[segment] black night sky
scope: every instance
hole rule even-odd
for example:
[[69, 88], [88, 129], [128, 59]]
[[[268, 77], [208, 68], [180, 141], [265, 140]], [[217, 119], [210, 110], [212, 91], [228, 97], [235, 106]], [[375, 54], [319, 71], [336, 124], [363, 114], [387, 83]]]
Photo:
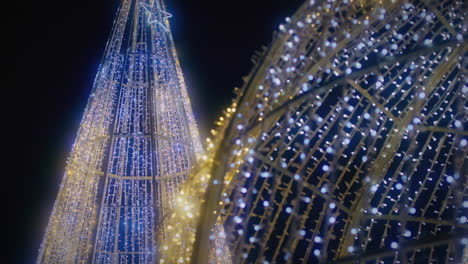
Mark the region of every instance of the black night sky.
[[[13, 28], [15, 37], [14, 58], [16, 87], [13, 89], [18, 99], [14, 102], [13, 131], [16, 160], [13, 176], [2, 175], [14, 180], [3, 187], [13, 214], [7, 214], [8, 224], [8, 251], [12, 256], [12, 263], [33, 263], [62, 177], [66, 159], [71, 148], [111, 28], [119, 0], [98, 0], [64, 1], [53, 0], [49, 1], [16, 2], [16, 24]], [[292, 15], [303, 1], [297, 0], [261, 0], [211, 1], [165, 0], [172, 15], [171, 23], [172, 31], [192, 101], [194, 112], [204, 139], [218, 114], [231, 102], [233, 88], [242, 85], [242, 77], [248, 74], [253, 65], [250, 60], [253, 52], [271, 41], [272, 33], [287, 16]]]

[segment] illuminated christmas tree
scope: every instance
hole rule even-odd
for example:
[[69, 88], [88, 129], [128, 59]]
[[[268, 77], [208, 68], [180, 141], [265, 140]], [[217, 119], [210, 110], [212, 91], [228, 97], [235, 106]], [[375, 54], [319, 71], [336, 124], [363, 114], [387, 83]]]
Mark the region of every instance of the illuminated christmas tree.
[[[167, 241], [166, 230], [178, 223], [166, 223], [167, 212], [172, 208], [174, 197], [178, 193], [180, 184], [184, 182], [198, 155], [202, 154], [202, 147], [167, 19], [171, 17], [161, 0], [122, 0], [105, 53], [96, 78], [66, 170], [39, 253], [37, 263], [156, 263], [159, 258], [159, 241]], [[222, 239], [217, 238], [216, 245], [219, 253]], [[219, 262], [212, 257], [212, 263]], [[223, 254], [224, 259], [230, 255]]]
[[[241, 89], [237, 89], [237, 97], [218, 122], [219, 128], [213, 131], [203, 163], [178, 198], [177, 207], [196, 204], [199, 212], [196, 219], [188, 219], [178, 210], [173, 210], [172, 219], [184, 224], [169, 232], [193, 236], [194, 243], [187, 246], [186, 255], [194, 263], [205, 263], [208, 256], [202, 249], [207, 246], [213, 233], [211, 227], [218, 221], [222, 221], [234, 263], [467, 263], [468, 163], [468, 98], [466, 57], [467, 45], [466, 2], [446, 0], [385, 0], [379, 1], [327, 0], [321, 1], [307, 0], [276, 32], [273, 42], [255, 58], [257, 63]], [[179, 256], [178, 243], [168, 241], [168, 258], [174, 260]]]

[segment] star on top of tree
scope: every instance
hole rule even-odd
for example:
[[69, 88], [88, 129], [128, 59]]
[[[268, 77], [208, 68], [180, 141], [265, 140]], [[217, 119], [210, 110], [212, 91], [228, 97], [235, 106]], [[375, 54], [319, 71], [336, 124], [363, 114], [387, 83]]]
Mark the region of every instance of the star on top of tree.
[[143, 3], [142, 1], [141, 5], [145, 10], [148, 14], [148, 24], [152, 24], [155, 23], [160, 26], [165, 32], [169, 32], [169, 30], [166, 24], [165, 25], [165, 20], [172, 17], [172, 14], [169, 13], [161, 9], [157, 6], [156, 6], [155, 2], [152, 2], [151, 4]]

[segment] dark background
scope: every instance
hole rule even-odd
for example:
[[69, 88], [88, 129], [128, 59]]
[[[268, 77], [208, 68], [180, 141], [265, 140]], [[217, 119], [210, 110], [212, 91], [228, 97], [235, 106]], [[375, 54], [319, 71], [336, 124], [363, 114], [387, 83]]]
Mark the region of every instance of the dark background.
[[[7, 220], [7, 251], [12, 263], [33, 263], [62, 177], [66, 159], [71, 149], [104, 48], [110, 32], [119, 0], [91, 0], [69, 1], [52, 0], [48, 1], [18, 1], [15, 7], [8, 12], [15, 19], [8, 19], [4, 26], [13, 32], [14, 48], [3, 51], [13, 58], [15, 73], [13, 85], [5, 90], [13, 91], [14, 96], [3, 96], [5, 104], [12, 104], [6, 114], [14, 120], [3, 124], [13, 140], [6, 143], [12, 145], [15, 159], [12, 172], [2, 176], [9, 179], [2, 187], [5, 198], [4, 204], [13, 207], [4, 209]], [[231, 102], [233, 88], [242, 86], [242, 77], [248, 74], [253, 65], [250, 60], [253, 52], [271, 41], [273, 31], [300, 6], [302, 0], [248, 0], [224, 1], [166, 0], [169, 12], [173, 14], [171, 21], [172, 32], [192, 101], [192, 105], [203, 139], [207, 136], [214, 121], [224, 108]]]

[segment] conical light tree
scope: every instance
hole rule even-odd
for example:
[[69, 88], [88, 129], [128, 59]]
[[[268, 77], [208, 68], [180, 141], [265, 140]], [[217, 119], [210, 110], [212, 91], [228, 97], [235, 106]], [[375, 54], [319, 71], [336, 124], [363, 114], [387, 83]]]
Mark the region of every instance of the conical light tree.
[[[174, 197], [178, 193], [180, 184], [186, 180], [189, 171], [203, 151], [186, 88], [171, 35], [168, 19], [171, 15], [166, 12], [163, 2], [159, 0], [122, 0], [114, 24], [79, 130], [39, 253], [37, 263], [154, 263], [158, 261], [159, 242], [169, 239], [165, 232], [173, 227], [164, 220], [173, 206]], [[219, 238], [216, 243], [219, 252], [223, 242]], [[218, 262], [213, 254], [211, 263]]]

